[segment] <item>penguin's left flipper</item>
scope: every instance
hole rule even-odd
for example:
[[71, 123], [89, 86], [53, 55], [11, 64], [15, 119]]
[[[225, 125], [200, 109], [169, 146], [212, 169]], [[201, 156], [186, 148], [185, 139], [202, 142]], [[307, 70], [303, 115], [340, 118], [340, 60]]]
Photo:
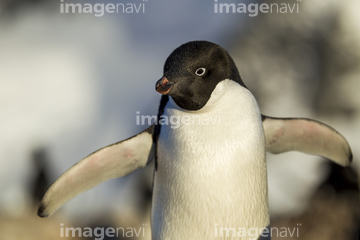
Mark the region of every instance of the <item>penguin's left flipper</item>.
[[329, 159], [342, 166], [349, 166], [352, 160], [352, 153], [349, 145], [345, 138], [333, 128], [323, 123], [314, 120], [302, 118], [275, 118], [262, 115], [262, 117], [266, 141], [266, 151], [276, 154], [291, 151], [300, 151], [308, 154], [319, 155]]
[[98, 150], [80, 161], [69, 169], [52, 184], [45, 194], [38, 210], [39, 217], [47, 217], [51, 215], [64, 204], [79, 194], [90, 189], [107, 180], [120, 177], [127, 175], [137, 169], [146, 166], [154, 157], [154, 147], [152, 135], [154, 129], [154, 125], [132, 137], [117, 143], [108, 146]]

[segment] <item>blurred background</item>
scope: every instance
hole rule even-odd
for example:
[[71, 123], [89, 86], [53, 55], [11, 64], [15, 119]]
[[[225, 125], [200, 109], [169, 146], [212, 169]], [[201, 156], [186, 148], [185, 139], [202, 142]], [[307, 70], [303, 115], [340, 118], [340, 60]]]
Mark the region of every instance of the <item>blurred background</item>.
[[[350, 168], [340, 168], [321, 158], [293, 152], [279, 155], [268, 155], [269, 198], [273, 226], [284, 227], [301, 225], [299, 239], [359, 239], [358, 233], [360, 225], [359, 189], [360, 119], [360, 20], [358, 13], [360, 2], [355, 0], [273, 1], [277, 3], [298, 4], [299, 12], [259, 14], [255, 17], [240, 13], [214, 13], [214, 2], [205, 0], [191, 1], [134, 0], [127, 2], [142, 8], [139, 13], [108, 13], [98, 17], [93, 13], [61, 13], [62, 3], [78, 3], [73, 1], [3, 0], [0, 4], [0, 226], [0, 239], [68, 239], [60, 236], [61, 226], [78, 227], [131, 227], [144, 230], [144, 237], [127, 236], [123, 239], [150, 239], [150, 203], [153, 166], [135, 172], [126, 177], [108, 181], [70, 201], [51, 218], [41, 219], [36, 216], [38, 202], [50, 184], [72, 165], [95, 150], [133, 135], [148, 127], [135, 125], [136, 112], [148, 115], [156, 115], [160, 96], [154, 89], [155, 82], [161, 77], [164, 62], [170, 52], [183, 43], [193, 40], [208, 40], [222, 45], [234, 59], [245, 83], [257, 98], [263, 114], [276, 117], [305, 117], [317, 119], [332, 126], [345, 136], [352, 147], [354, 162]], [[120, 3], [120, 1], [89, 1], [79, 3]], [[233, 1], [260, 4], [262, 1]]]

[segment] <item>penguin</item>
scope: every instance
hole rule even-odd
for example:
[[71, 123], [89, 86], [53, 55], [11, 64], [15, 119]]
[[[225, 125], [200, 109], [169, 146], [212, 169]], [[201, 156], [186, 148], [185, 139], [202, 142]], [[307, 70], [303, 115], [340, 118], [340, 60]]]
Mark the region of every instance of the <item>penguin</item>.
[[151, 222], [152, 239], [160, 240], [195, 239], [270, 239], [268, 228], [270, 223], [268, 199], [266, 152], [277, 154], [290, 151], [296, 151], [323, 156], [342, 166], [348, 166], [352, 160], [352, 154], [349, 144], [343, 136], [330, 126], [314, 120], [302, 118], [276, 118], [262, 115], [256, 100], [244, 83], [233, 60], [227, 51], [217, 44], [206, 41], [191, 41], [176, 48], [165, 61], [162, 77], [155, 84], [156, 91], [162, 94], [156, 123], [134, 136], [98, 150], [86, 157], [68, 170], [53, 183], [44, 196], [38, 210], [39, 217], [48, 217], [65, 203], [77, 195], [107, 180], [124, 176], [155, 161], [153, 180], [153, 188]]

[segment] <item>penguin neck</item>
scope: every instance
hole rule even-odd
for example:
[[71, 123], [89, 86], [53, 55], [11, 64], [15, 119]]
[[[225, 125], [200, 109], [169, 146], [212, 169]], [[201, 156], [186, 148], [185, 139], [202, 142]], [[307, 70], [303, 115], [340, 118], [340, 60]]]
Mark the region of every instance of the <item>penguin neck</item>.
[[190, 118], [194, 118], [202, 116], [214, 117], [219, 119], [221, 125], [217, 125], [225, 131], [227, 127], [232, 129], [241, 127], [253, 129], [251, 126], [253, 126], [263, 133], [261, 115], [257, 102], [251, 92], [245, 87], [234, 81], [229, 79], [226, 79], [219, 82], [212, 93], [207, 103], [200, 110], [186, 110], [177, 105], [175, 101], [170, 96], [167, 103], [164, 107], [164, 115], [168, 117], [178, 117], [185, 116]]

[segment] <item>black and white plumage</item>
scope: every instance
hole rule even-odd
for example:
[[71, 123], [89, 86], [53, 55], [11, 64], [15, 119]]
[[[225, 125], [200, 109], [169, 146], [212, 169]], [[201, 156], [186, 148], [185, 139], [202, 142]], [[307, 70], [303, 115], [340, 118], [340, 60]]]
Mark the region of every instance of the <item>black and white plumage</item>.
[[[154, 160], [155, 164], [152, 211], [152, 239], [212, 239], [221, 237], [220, 228], [232, 227], [258, 230], [260, 234], [269, 224], [267, 181], [265, 152], [280, 153], [290, 151], [297, 151], [324, 156], [343, 166], [349, 165], [353, 157], [350, 148], [344, 137], [327, 125], [310, 119], [283, 119], [263, 116], [254, 97], [244, 84], [232, 59], [226, 51], [216, 44], [204, 41], [194, 41], [182, 45], [171, 53], [165, 63], [163, 76], [156, 84], [156, 90], [163, 94], [159, 109], [159, 123], [128, 139], [108, 146], [97, 151], [82, 160], [67, 171], [49, 188], [42, 201], [38, 214], [43, 217], [51, 215], [66, 202], [82, 192], [94, 187], [105, 180], [124, 176]], [[165, 119], [175, 119], [182, 123], [178, 126], [172, 125]], [[234, 236], [238, 239], [248, 239], [248, 237]]]

